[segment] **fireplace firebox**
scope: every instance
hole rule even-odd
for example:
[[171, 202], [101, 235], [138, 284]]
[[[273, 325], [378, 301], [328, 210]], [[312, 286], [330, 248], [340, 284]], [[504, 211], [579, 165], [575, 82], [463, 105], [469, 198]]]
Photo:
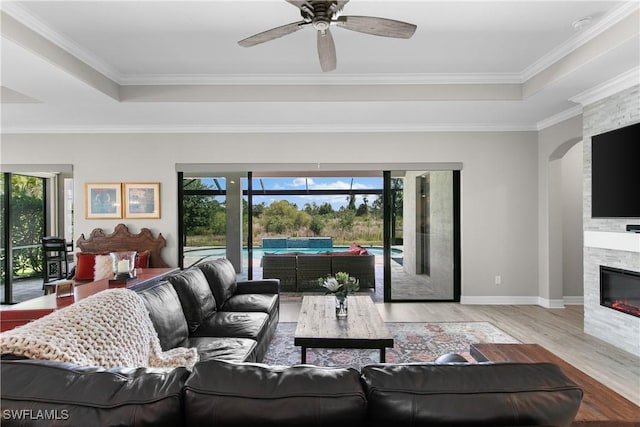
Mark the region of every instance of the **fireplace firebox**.
[[603, 266], [600, 266], [600, 305], [638, 317], [640, 317], [640, 272], [631, 271]]

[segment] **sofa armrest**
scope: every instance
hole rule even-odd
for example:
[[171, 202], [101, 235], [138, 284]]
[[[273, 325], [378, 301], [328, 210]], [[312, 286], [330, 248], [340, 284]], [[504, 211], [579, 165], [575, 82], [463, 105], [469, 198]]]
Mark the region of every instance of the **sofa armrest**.
[[258, 279], [256, 280], [237, 281], [237, 287], [236, 294], [275, 294], [279, 293], [279, 279]]

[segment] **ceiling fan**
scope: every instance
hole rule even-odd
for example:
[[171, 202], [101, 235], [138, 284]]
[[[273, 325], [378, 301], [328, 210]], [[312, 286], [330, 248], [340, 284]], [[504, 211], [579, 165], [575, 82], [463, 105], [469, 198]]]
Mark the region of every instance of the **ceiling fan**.
[[324, 72], [335, 70], [337, 61], [334, 41], [329, 28], [331, 24], [353, 31], [374, 35], [387, 37], [408, 39], [413, 35], [417, 27], [412, 24], [391, 19], [367, 16], [340, 16], [339, 14], [348, 0], [317, 1], [313, 0], [285, 0], [300, 9], [302, 20], [281, 26], [253, 35], [238, 42], [242, 47], [250, 47], [290, 34], [310, 25], [317, 30], [317, 47], [321, 67]]

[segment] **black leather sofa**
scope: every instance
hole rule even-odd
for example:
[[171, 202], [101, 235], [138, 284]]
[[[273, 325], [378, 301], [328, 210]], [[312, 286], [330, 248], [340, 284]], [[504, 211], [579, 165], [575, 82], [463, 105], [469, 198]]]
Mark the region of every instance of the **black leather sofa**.
[[582, 391], [553, 364], [461, 364], [461, 359], [448, 357], [437, 363], [369, 365], [360, 371], [349, 368], [328, 368], [305, 365], [285, 367], [270, 366], [252, 362], [261, 360], [278, 323], [279, 299], [277, 280], [238, 282], [230, 262], [217, 260], [190, 268], [139, 292], [145, 301], [164, 350], [180, 346], [196, 346], [201, 359], [190, 373], [187, 369], [119, 368], [107, 369], [40, 360], [3, 360], [1, 364], [1, 422], [3, 426], [329, 426], [569, 426], [581, 403]]
[[490, 364], [437, 364], [433, 363], [370, 365], [359, 371], [349, 368], [329, 368], [309, 366], [276, 367], [247, 362], [229, 362], [213, 360], [198, 362], [191, 373], [182, 367], [167, 371], [149, 369], [104, 369], [78, 366], [57, 362], [26, 360], [2, 362], [2, 426], [170, 426], [350, 426], [570, 426], [579, 407], [583, 391], [564, 376], [557, 366], [543, 363], [533, 364], [512, 363]]
[[227, 259], [222, 258], [202, 263], [180, 272], [148, 288], [137, 290], [138, 294], [143, 297], [160, 340], [161, 347], [164, 351], [177, 347], [196, 347], [201, 360], [220, 359], [231, 361], [261, 361], [266, 351], [277, 326], [279, 318], [279, 299], [278, 280], [274, 279], [243, 281], [237, 281], [235, 271], [232, 265]]

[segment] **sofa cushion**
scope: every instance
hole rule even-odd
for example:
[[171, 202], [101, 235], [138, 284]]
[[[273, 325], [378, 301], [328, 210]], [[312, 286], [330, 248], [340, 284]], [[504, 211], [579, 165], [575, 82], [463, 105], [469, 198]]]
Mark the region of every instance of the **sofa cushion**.
[[[171, 427], [184, 425], [182, 413], [182, 390], [189, 373], [185, 368], [165, 370], [142, 368], [119, 368], [107, 369], [79, 366], [61, 362], [28, 360], [20, 361], [3, 360], [1, 366], [2, 388], [1, 404], [3, 413], [22, 413], [25, 418], [3, 419], [2, 425], [71, 425], [98, 426], [102, 425]], [[37, 419], [38, 413], [56, 417], [56, 422], [45, 417]]]
[[197, 265], [205, 275], [207, 280], [216, 300], [218, 309], [222, 308], [228, 298], [235, 294], [237, 289], [236, 274], [235, 270], [230, 261], [225, 258], [221, 258], [199, 264]]
[[264, 313], [250, 312], [225, 312], [219, 311], [204, 322], [192, 335], [202, 337], [226, 337], [249, 338], [260, 342], [266, 332], [269, 321], [268, 315]]
[[202, 271], [195, 268], [191, 268], [171, 276], [168, 279], [174, 287], [181, 303], [188, 326], [191, 333], [198, 329], [201, 323], [211, 316], [216, 310], [216, 302], [206, 279]]
[[249, 280], [237, 281], [237, 288], [235, 294], [275, 294], [279, 293], [280, 289], [280, 279], [253, 279]]
[[360, 380], [358, 371], [350, 368], [325, 368], [308, 366], [278, 367], [249, 363], [240, 364], [218, 361], [209, 361], [197, 363], [185, 386], [184, 402], [187, 425], [246, 426], [346, 426], [356, 427], [363, 425], [367, 404]]
[[151, 320], [160, 340], [162, 350], [165, 351], [180, 346], [180, 343], [187, 339], [188, 335], [188, 328], [182, 307], [174, 287], [166, 280], [155, 285], [137, 292], [142, 297], [149, 312]]
[[237, 362], [254, 362], [256, 357], [256, 341], [248, 338], [218, 337], [190, 337], [181, 344], [182, 347], [193, 347], [197, 348], [200, 361], [210, 360], [214, 359]]
[[278, 308], [279, 300], [279, 294], [236, 294], [227, 300], [222, 311], [241, 312], [261, 312], [266, 313], [272, 316]]
[[422, 364], [368, 365], [361, 370], [369, 405], [369, 424], [373, 426], [388, 426], [442, 425], [446, 421], [447, 426], [525, 426], [540, 425], [569, 426], [577, 413], [582, 397], [582, 390], [567, 378], [557, 366], [549, 363], [498, 363], [494, 364]]

